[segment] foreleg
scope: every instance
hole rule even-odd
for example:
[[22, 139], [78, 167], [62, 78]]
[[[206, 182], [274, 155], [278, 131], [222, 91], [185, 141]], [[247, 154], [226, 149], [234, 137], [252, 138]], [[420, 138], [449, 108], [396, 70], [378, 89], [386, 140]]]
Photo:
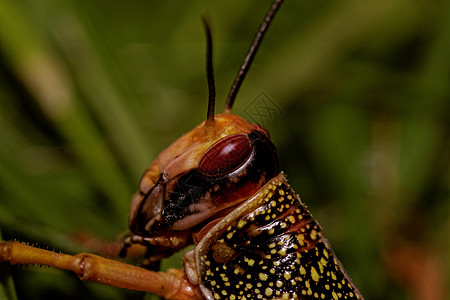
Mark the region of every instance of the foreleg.
[[148, 292], [154, 293], [168, 299], [203, 299], [199, 287], [191, 283], [187, 278], [184, 270], [171, 269], [166, 272], [154, 272], [142, 268], [99, 256], [87, 253], [83, 253], [72, 256], [37, 248], [18, 242], [0, 242], [0, 262], [5, 262], [12, 265], [19, 264], [37, 264], [49, 266], [72, 271], [77, 274], [80, 279], [94, 281], [116, 287]]

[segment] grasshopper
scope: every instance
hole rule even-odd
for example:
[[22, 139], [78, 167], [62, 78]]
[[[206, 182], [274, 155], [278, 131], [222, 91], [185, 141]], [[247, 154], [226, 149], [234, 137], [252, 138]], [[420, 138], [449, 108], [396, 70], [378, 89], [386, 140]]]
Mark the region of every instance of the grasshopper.
[[90, 280], [121, 288], [151, 292], [169, 299], [364, 299], [343, 268], [325, 237], [320, 226], [287, 182], [286, 176], [280, 169], [276, 150], [266, 129], [231, 113], [235, 98], [267, 30], [283, 1], [275, 0], [266, 15], [232, 86], [222, 114], [215, 114], [215, 88], [212, 64], [212, 38], [208, 23], [204, 18], [207, 40], [207, 69], [209, 92], [209, 100], [206, 120], [182, 136], [161, 153], [142, 176], [139, 189], [131, 201], [129, 224], [130, 233], [123, 241], [122, 256], [126, 256], [130, 249], [138, 245], [146, 247], [146, 263], [154, 263], [179, 251], [191, 244], [197, 245], [183, 256], [184, 270], [170, 269], [165, 272], [154, 271], [88, 253], [82, 253], [74, 256], [52, 252], [16, 242], [0, 242], [0, 261], [12, 264], [41, 264], [73, 271], [83, 280]]

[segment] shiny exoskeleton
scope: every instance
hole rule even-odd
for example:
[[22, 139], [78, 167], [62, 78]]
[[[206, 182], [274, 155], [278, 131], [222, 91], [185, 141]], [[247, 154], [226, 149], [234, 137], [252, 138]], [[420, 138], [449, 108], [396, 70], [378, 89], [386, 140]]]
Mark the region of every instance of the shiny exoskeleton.
[[281, 173], [266, 184], [257, 194], [244, 203], [214, 227], [197, 246], [195, 251], [201, 290], [211, 299], [361, 299], [360, 294], [338, 261], [318, 224], [288, 184], [284, 174]]

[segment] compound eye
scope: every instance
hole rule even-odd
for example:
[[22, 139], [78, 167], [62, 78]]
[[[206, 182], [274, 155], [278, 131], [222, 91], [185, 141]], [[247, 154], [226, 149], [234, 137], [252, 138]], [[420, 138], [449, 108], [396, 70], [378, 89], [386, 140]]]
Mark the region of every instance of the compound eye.
[[215, 175], [213, 176], [221, 175], [232, 172], [246, 162], [250, 155], [252, 150], [250, 141], [246, 135], [242, 134], [233, 134], [222, 139], [213, 144], [203, 155], [199, 164], [199, 170], [206, 175]]

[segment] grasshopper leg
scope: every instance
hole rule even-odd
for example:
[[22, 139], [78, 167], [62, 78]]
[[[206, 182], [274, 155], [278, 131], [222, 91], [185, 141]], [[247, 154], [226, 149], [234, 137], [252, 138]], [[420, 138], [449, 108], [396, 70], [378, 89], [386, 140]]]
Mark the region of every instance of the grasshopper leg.
[[165, 272], [155, 272], [114, 260], [87, 253], [81, 253], [74, 256], [55, 252], [33, 247], [16, 241], [0, 242], [0, 263], [5, 262], [12, 265], [19, 264], [37, 264], [49, 266], [72, 271], [78, 275], [81, 280], [89, 280], [105, 284], [116, 287], [140, 291], [151, 292], [168, 299], [203, 299], [200, 291], [197, 285], [192, 284], [187, 278], [184, 270], [172, 269]]

